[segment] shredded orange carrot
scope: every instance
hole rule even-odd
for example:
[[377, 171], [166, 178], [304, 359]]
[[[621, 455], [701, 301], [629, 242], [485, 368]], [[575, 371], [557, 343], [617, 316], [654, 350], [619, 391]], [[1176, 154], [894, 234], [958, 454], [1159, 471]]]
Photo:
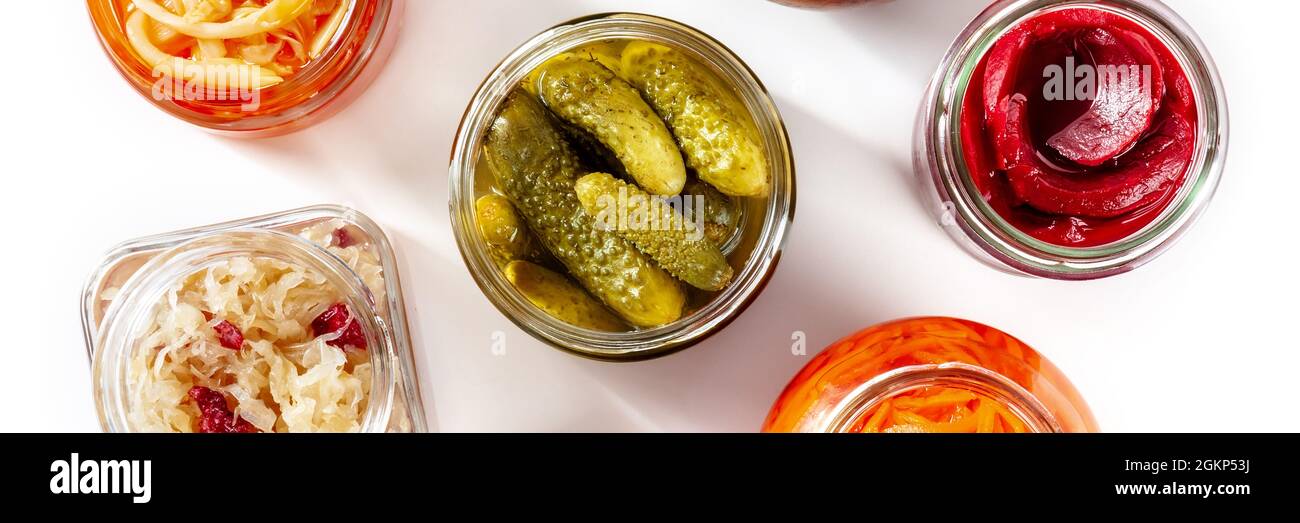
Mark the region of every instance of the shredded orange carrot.
[[868, 411], [862, 418], [866, 422], [860, 422], [855, 428], [857, 432], [910, 432], [955, 433], [1028, 432], [1028, 428], [1024, 421], [996, 401], [973, 391], [953, 387], [933, 386], [904, 392], [887, 399]]
[[886, 398], [882, 403], [876, 410], [876, 411], [869, 419], [866, 425], [860, 432], [879, 432], [886, 421], [892, 412], [892, 400]]
[[946, 385], [933, 384], [931, 389], [911, 389], [904, 393], [872, 398], [873, 406], [847, 424], [825, 425], [834, 411], [855, 387], [888, 373], [899, 370], [959, 364], [980, 368], [1014, 383], [1043, 403], [1067, 433], [1097, 430], [1083, 400], [1061, 372], [1029, 346], [1011, 336], [986, 325], [950, 318], [927, 317], [896, 321], [874, 326], [837, 341], [807, 364], [788, 385], [771, 410], [763, 429], [772, 432], [833, 430], [851, 432], [915, 432], [925, 430], [984, 432], [1028, 432], [1031, 428], [1026, 419], [993, 397], [983, 396], [958, 384]]

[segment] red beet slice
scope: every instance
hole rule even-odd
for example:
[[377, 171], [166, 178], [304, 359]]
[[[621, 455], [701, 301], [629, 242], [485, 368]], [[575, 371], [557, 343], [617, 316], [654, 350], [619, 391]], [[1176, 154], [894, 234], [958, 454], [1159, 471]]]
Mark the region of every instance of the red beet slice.
[[1014, 94], [1018, 81], [1021, 60], [1028, 48], [1034, 41], [1032, 32], [1019, 27], [997, 41], [988, 53], [985, 70], [983, 89], [984, 110], [986, 115], [993, 117], [999, 114], [1001, 104]]
[[221, 346], [236, 351], [241, 350], [244, 342], [244, 337], [241, 330], [236, 326], [227, 321], [223, 321], [212, 327], [216, 333]]
[[1090, 107], [1085, 113], [1047, 140], [1048, 145], [1066, 159], [1083, 166], [1094, 167], [1102, 165], [1129, 150], [1144, 136], [1159, 108], [1159, 101], [1164, 94], [1163, 72], [1154, 50], [1141, 38], [1124, 31], [1114, 32], [1095, 28], [1082, 32], [1076, 43], [1076, 54], [1090, 56], [1095, 70], [1095, 96]]
[[1115, 167], [1107, 169], [1094, 169], [1085, 175], [1064, 172], [1045, 161], [1037, 152], [1029, 139], [1024, 97], [1018, 97], [1008, 101], [1004, 111], [1008, 119], [1005, 131], [997, 136], [996, 147], [1008, 166], [1006, 174], [1015, 195], [1025, 203], [1043, 212], [1060, 215], [1105, 218], [1123, 215], [1157, 198], [1168, 185], [1178, 179], [1190, 164], [1195, 131], [1181, 115], [1170, 115], [1134, 149], [1125, 154]]
[[189, 397], [193, 399], [201, 414], [198, 426], [198, 433], [256, 433], [260, 431], [250, 423], [233, 415], [232, 411], [228, 406], [224, 395], [207, 387], [195, 386], [188, 391]]

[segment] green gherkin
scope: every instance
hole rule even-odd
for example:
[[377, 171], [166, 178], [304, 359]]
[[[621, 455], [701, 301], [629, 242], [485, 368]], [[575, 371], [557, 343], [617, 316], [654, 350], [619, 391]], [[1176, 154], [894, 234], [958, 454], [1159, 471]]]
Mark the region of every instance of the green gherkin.
[[488, 246], [493, 259], [502, 267], [514, 260], [524, 260], [543, 265], [554, 265], [554, 261], [523, 222], [514, 207], [506, 197], [496, 194], [487, 194], [476, 200], [476, 215], [480, 232]]
[[637, 90], [603, 65], [593, 60], [572, 56], [565, 59], [554, 59], [544, 65], [538, 78], [539, 95], [548, 108], [569, 124], [590, 135], [612, 152], [627, 173], [644, 189], [654, 194], [672, 196], [680, 193], [686, 181], [685, 163], [672, 135], [657, 114], [650, 108]]
[[[575, 187], [578, 197], [587, 213], [632, 242], [670, 273], [694, 287], [708, 291], [720, 291], [731, 281], [733, 270], [716, 244], [712, 243], [695, 222], [686, 219], [661, 198], [653, 197], [636, 187], [605, 173], [593, 173], [579, 179]], [[618, 216], [641, 212], [647, 219], [636, 223]]]
[[579, 171], [578, 160], [540, 103], [522, 90], [516, 90], [507, 99], [488, 132], [485, 156], [501, 188], [523, 216], [536, 237], [568, 270], [571, 276], [624, 320], [637, 327], [652, 327], [667, 324], [680, 318], [686, 301], [685, 293], [677, 281], [629, 242], [615, 233], [599, 229], [582, 208], [573, 190]]
[[768, 194], [770, 182], [767, 161], [759, 135], [744, 106], [715, 74], [680, 51], [659, 44], [638, 41], [629, 44], [622, 53], [622, 75], [630, 84], [639, 89], [647, 102], [667, 123], [685, 155], [688, 165], [705, 181], [729, 196], [758, 197]]
[[507, 278], [517, 290], [534, 305], [556, 318], [576, 326], [599, 331], [617, 331], [626, 330], [626, 325], [598, 301], [581, 288], [562, 275], [536, 264], [520, 260], [516, 260], [506, 265], [504, 271]]

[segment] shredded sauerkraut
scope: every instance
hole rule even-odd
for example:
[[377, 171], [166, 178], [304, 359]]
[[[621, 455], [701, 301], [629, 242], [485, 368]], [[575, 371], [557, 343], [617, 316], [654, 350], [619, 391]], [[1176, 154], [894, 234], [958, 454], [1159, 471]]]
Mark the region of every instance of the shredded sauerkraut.
[[[372, 369], [368, 350], [352, 346], [338, 347], [342, 332], [313, 333], [312, 321], [344, 298], [321, 274], [303, 267], [270, 258], [231, 257], [188, 276], [170, 288], [155, 309], [151, 322], [136, 341], [128, 365], [128, 419], [136, 430], [154, 432], [195, 432], [202, 412], [187, 395], [193, 387], [206, 387], [228, 396], [235, 416], [266, 432], [352, 432], [360, 430], [367, 409]], [[302, 232], [302, 236], [327, 248], [360, 275], [383, 308], [385, 289], [381, 266], [370, 244], [330, 245], [332, 232], [348, 227], [344, 222], [328, 221]], [[218, 327], [227, 321], [241, 331], [243, 339], [238, 350], [223, 346]]]
[[143, 61], [152, 68], [170, 77], [186, 79], [213, 89], [256, 89], [276, 85], [324, 52], [342, 24], [351, 0], [131, 0], [127, 0], [131, 7], [124, 28], [129, 42]]

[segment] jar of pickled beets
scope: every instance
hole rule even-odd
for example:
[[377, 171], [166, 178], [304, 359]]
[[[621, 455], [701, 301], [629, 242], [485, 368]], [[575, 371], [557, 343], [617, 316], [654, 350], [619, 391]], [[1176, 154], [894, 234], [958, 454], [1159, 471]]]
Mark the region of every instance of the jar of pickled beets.
[[823, 432], [846, 433], [910, 432], [935, 433], [1049, 433], [1098, 431], [1090, 410], [1076, 389], [1055, 366], [1022, 342], [994, 328], [964, 320], [934, 317], [902, 320], [871, 327], [835, 343], [812, 359], [793, 379], [775, 403], [762, 429], [766, 432]]
[[458, 246], [472, 277], [494, 305], [534, 338], [572, 353], [601, 360], [631, 361], [663, 356], [695, 344], [735, 319], [756, 297], [775, 270], [795, 208], [794, 160], [781, 116], [759, 79], [736, 54], [703, 32], [674, 21], [642, 14], [616, 13], [579, 18], [544, 31], [510, 54], [488, 77], [472, 99], [456, 136], [450, 169], [450, 213]]
[[1130, 271], [1153, 259], [1176, 241], [1206, 208], [1218, 184], [1224, 166], [1228, 134], [1228, 113], [1223, 86], [1210, 54], [1187, 23], [1158, 0], [1005, 0], [996, 2], [970, 24], [950, 48], [925, 95], [916, 128], [913, 162], [929, 206], [949, 233], [976, 256], [1002, 269], [1041, 277], [1072, 280], [1094, 279]]
[[93, 390], [102, 427], [107, 432], [423, 432], [426, 427], [395, 259], [384, 233], [372, 220], [353, 210], [334, 206], [319, 206], [133, 240], [113, 249], [88, 280], [83, 295], [83, 324], [92, 365]]
[[312, 125], [339, 111], [364, 90], [382, 67], [394, 43], [404, 0], [87, 0], [90, 16], [105, 51], [127, 83], [157, 107], [182, 120], [220, 134], [241, 137], [264, 137], [287, 133]]

